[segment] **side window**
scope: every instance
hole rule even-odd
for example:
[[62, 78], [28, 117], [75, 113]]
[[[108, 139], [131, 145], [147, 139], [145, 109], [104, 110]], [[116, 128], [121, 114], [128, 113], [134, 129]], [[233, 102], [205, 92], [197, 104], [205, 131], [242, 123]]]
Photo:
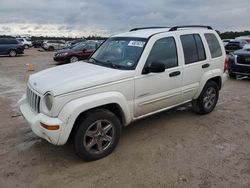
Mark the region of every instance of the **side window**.
[[206, 57], [204, 47], [202, 41], [200, 37], [200, 35], [196, 34], [189, 34], [187, 35], [182, 35], [181, 38], [180, 36], [183, 49], [185, 60], [185, 64], [189, 64], [204, 60], [206, 59]]
[[164, 38], [157, 40], [153, 46], [149, 55], [146, 63], [147, 65], [151, 65], [153, 63], [162, 63], [164, 64], [166, 69], [178, 66], [178, 61], [176, 45], [175, 40], [173, 37], [167, 37], [165, 38]]
[[218, 57], [222, 55], [222, 51], [218, 40], [214, 34], [210, 33], [206, 33], [205, 36], [207, 42], [209, 47], [212, 58], [214, 58]]

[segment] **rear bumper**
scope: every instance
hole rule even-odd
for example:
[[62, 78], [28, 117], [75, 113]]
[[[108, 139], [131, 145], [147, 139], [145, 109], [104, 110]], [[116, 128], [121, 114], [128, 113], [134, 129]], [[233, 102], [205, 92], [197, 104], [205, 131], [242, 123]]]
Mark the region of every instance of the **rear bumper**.
[[17, 48], [16, 50], [17, 54], [24, 54], [24, 48]]
[[[48, 116], [41, 113], [39, 113], [37, 114], [32, 111], [29, 105], [26, 101], [26, 99], [25, 94], [19, 101], [18, 103], [19, 107], [21, 113], [28, 123], [34, 133], [40, 137], [55, 145], [60, 145], [63, 143], [59, 143], [62, 127], [64, 124], [60, 119], [56, 118], [52, 118]], [[59, 125], [59, 129], [57, 130], [48, 130], [41, 126], [41, 123], [43, 123], [47, 125]]]

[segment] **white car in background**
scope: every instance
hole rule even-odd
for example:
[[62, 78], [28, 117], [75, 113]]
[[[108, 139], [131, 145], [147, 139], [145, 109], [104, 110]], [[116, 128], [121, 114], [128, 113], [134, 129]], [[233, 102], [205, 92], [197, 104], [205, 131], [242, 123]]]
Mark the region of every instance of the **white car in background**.
[[65, 41], [57, 40], [46, 40], [48, 41], [44, 41], [42, 47], [44, 50], [49, 51], [60, 50], [64, 48], [65, 48], [66, 44], [65, 45]]
[[22, 43], [25, 49], [27, 49], [31, 47], [32, 47], [32, 43], [30, 39], [24, 38], [17, 38], [18, 41]]
[[234, 40], [235, 39], [224, 39], [222, 40], [223, 42], [224, 47], [225, 46], [230, 42]]
[[247, 44], [243, 46], [243, 49], [250, 50], [250, 44]]

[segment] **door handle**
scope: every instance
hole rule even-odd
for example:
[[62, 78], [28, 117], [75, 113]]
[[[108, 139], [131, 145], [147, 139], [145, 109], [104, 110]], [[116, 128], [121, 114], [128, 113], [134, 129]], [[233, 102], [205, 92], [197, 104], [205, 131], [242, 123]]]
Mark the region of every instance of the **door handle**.
[[204, 64], [203, 63], [202, 68], [207, 68], [211, 65], [207, 63], [208, 64]]
[[169, 77], [172, 77], [180, 75], [182, 73], [179, 71], [174, 71], [176, 72], [169, 73]]

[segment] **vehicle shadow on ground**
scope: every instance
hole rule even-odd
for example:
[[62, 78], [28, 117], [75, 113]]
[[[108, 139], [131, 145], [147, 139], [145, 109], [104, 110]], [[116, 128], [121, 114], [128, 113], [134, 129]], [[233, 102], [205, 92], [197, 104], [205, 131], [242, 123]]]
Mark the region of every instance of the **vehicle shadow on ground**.
[[246, 76], [238, 76], [236, 80], [247, 81], [249, 81], [250, 79], [250, 77]]
[[7, 58], [14, 59], [22, 57], [26, 57], [30, 55], [24, 54], [18, 54], [18, 55], [14, 57], [10, 57], [9, 55], [0, 55], [0, 58]]
[[[140, 138], [142, 132], [151, 135], [157, 129], [161, 130], [162, 126], [168, 126], [168, 119], [172, 119], [177, 118], [177, 119], [182, 118], [187, 115], [193, 114], [193, 116], [198, 116], [192, 112], [190, 103], [170, 110], [164, 111], [155, 115], [153, 115], [137, 121], [126, 127], [122, 128], [122, 134], [120, 144], [118, 144], [117, 149], [114, 151], [115, 155], [120, 155], [120, 152], [125, 152], [121, 150], [124, 150], [123, 146], [128, 145], [133, 145], [133, 140], [131, 140], [132, 136], [134, 138], [140, 137], [138, 139], [144, 139]], [[55, 146], [51, 144], [44, 140], [41, 140], [33, 145], [30, 149], [32, 152], [39, 153], [41, 158], [47, 158], [54, 161], [64, 161], [65, 165], [80, 164], [87, 163], [79, 158], [74, 152], [73, 140], [71, 137], [66, 144], [62, 146]], [[164, 121], [164, 125], [160, 123]], [[111, 153], [110, 157], [113, 158]], [[154, 129], [154, 131], [151, 130]]]

